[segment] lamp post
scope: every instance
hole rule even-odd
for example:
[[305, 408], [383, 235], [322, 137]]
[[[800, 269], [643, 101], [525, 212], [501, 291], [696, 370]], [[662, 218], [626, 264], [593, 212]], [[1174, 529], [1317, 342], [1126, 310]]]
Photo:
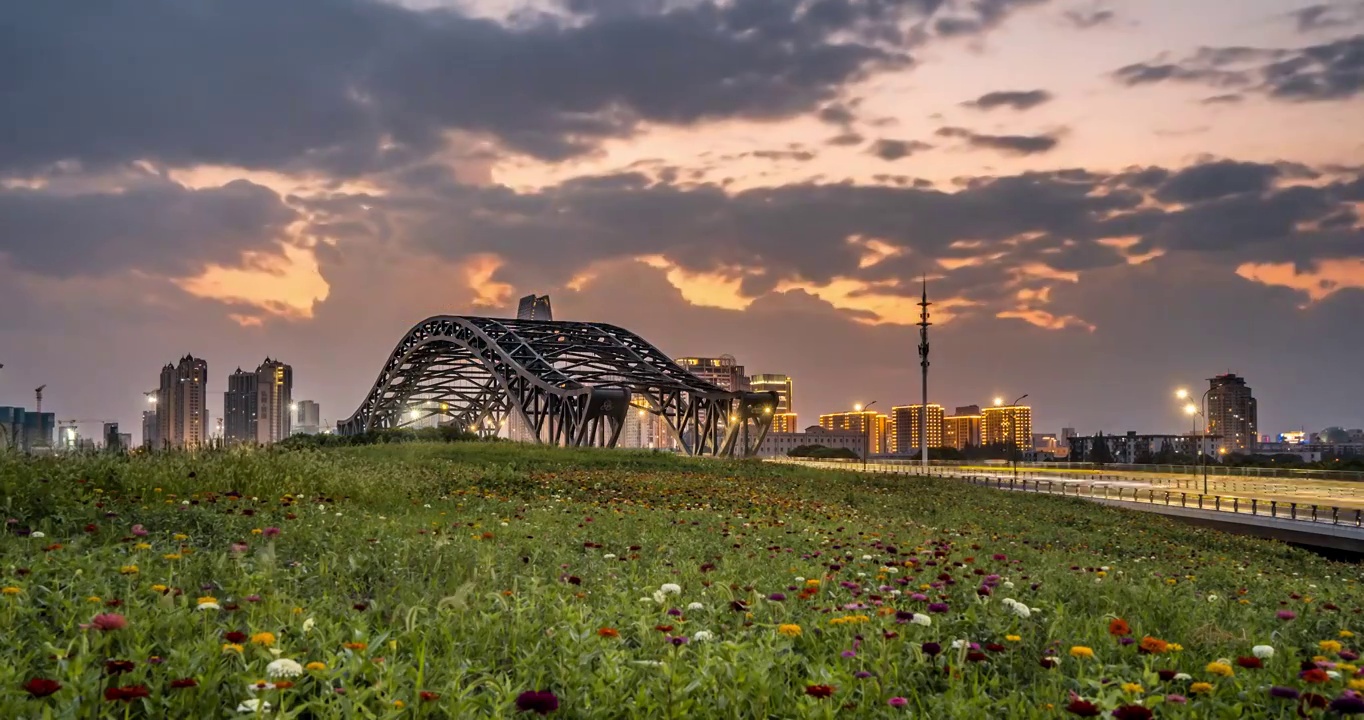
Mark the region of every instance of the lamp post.
[[855, 406], [855, 410], [861, 413], [862, 422], [865, 434], [864, 438], [863, 471], [865, 472], [867, 468], [867, 464], [870, 447], [871, 433], [870, 421], [868, 418], [868, 409], [878, 401], [874, 400], [864, 405]]
[[[1010, 443], [1012, 448], [1013, 470], [1013, 477], [1016, 482], [1018, 475], [1018, 446], [1016, 428], [1016, 424], [1011, 412], [1010, 425]], [[1014, 400], [1010, 405], [1011, 410], [1017, 407], [1020, 401], [1030, 396], [1027, 393]]]
[[[1210, 387], [1201, 397], [1201, 412], [1198, 406], [1191, 403], [1186, 404], [1184, 408], [1185, 413], [1191, 416], [1198, 416], [1204, 421], [1199, 433], [1198, 460], [1202, 470], [1203, 488], [1203, 495], [1209, 494], [1208, 474], [1205, 448], [1207, 437], [1207, 400], [1208, 396], [1214, 388]], [[1180, 399], [1187, 399], [1189, 395], [1188, 391], [1182, 388], [1176, 391], [1176, 397]]]

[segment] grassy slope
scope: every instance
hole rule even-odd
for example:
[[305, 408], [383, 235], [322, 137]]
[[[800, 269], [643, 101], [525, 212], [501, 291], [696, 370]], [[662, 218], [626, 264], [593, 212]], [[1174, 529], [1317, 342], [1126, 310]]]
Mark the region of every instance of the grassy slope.
[[[18, 685], [35, 674], [60, 680], [66, 687], [45, 704], [73, 718], [77, 696], [93, 697], [103, 688], [99, 665], [107, 656], [134, 659], [138, 668], [118, 681], [148, 685], [151, 716], [187, 716], [236, 707], [272, 656], [248, 644], [243, 657], [221, 654], [223, 631], [271, 631], [285, 656], [330, 666], [267, 699], [315, 717], [404, 716], [416, 709], [435, 717], [505, 716], [521, 690], [553, 687], [568, 717], [818, 717], [840, 708], [850, 717], [896, 716], [885, 699], [901, 695], [928, 717], [1055, 717], [1072, 689], [1110, 709], [1120, 703], [1119, 681], [1138, 682], [1163, 716], [1210, 717], [1244, 707], [1258, 716], [1293, 717], [1293, 707], [1268, 702], [1259, 686], [1297, 683], [1297, 663], [1342, 629], [1361, 626], [1359, 568], [1332, 564], [1285, 546], [1187, 528], [1159, 518], [1071, 500], [991, 491], [954, 482], [823, 472], [753, 463], [724, 463], [627, 452], [575, 452], [474, 444], [382, 446], [309, 453], [240, 453], [216, 456], [26, 461], [0, 458], [0, 503], [16, 522], [0, 544], [0, 582], [22, 592], [0, 599], [0, 612], [14, 633], [0, 668], [0, 717], [39, 716]], [[924, 612], [926, 605], [903, 596], [949, 572], [954, 583], [928, 591], [951, 607], [927, 629], [877, 614], [878, 607]], [[1184, 706], [1159, 706], [1153, 698], [1188, 687], [1165, 687], [1151, 672], [1161, 667], [1217, 681], [1215, 692]], [[1136, 631], [1183, 644], [1183, 653], [1143, 657], [1106, 634], [1108, 617], [1124, 617]], [[921, 656], [919, 643], [959, 638], [1009, 646], [984, 663]], [[1280, 649], [1269, 668], [1219, 680], [1202, 672], [1209, 660], [1247, 655], [1260, 642]], [[74, 628], [117, 597], [131, 625], [111, 635], [91, 635]], [[1074, 645], [1093, 646], [1098, 658], [1044, 671], [1039, 658]], [[711, 631], [716, 639], [673, 648], [657, 625], [673, 625], [672, 635]], [[975, 590], [988, 572], [1015, 584], [983, 600]], [[200, 592], [240, 606], [236, 611], [194, 612]], [[1041, 611], [1022, 621], [1001, 606], [1011, 596]], [[797, 577], [824, 580], [819, 595], [799, 601]], [[663, 583], [678, 583], [683, 592], [660, 605], [648, 597]], [[164, 689], [174, 677], [196, 677], [202, 686], [186, 692]], [[836, 685], [832, 699], [805, 697], [806, 684]], [[803, 626], [797, 640], [776, 634], [779, 622]], [[868, 622], [831, 626], [830, 618], [863, 615]], [[180, 598], [151, 591], [156, 582], [185, 591]], [[273, 541], [252, 532], [269, 526], [283, 529]], [[1287, 624], [1274, 617], [1285, 606], [1299, 615]], [[422, 704], [418, 690], [440, 693], [440, 700]], [[620, 639], [597, 637], [600, 627], [616, 628]], [[345, 651], [344, 642], [365, 642], [367, 651]], [[121, 717], [125, 708], [105, 703], [108, 717]], [[133, 539], [132, 525], [144, 524], [150, 535]], [[234, 540], [250, 546], [242, 555], [228, 550]], [[44, 539], [17, 536], [20, 529], [41, 531]]]

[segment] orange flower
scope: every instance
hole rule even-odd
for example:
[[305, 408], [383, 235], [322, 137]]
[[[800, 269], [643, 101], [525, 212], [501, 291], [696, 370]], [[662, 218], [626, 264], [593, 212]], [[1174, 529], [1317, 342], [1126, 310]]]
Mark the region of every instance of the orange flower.
[[600, 637], [607, 638], [615, 638], [619, 637], [619, 633], [616, 629], [609, 627], [602, 627], [596, 632]]
[[1108, 633], [1117, 637], [1123, 637], [1131, 634], [1131, 630], [1129, 624], [1124, 620], [1120, 618], [1115, 618], [1108, 624]]
[[1139, 643], [1139, 648], [1143, 651], [1152, 654], [1163, 654], [1167, 652], [1169, 647], [1167, 642], [1157, 638], [1149, 636], [1144, 636]]
[[367, 644], [362, 642], [348, 642], [344, 643], [343, 647], [350, 650], [363, 650], [367, 649]]

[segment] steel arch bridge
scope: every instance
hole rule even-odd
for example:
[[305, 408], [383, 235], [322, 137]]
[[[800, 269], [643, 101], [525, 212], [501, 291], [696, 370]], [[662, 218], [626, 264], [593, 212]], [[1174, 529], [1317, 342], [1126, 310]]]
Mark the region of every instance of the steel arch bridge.
[[639, 336], [620, 327], [601, 323], [520, 320], [462, 316], [435, 316], [418, 323], [399, 341], [363, 402], [350, 418], [338, 423], [338, 433], [346, 435], [406, 427], [434, 418], [490, 436], [511, 421], [529, 441], [554, 445], [615, 447], [631, 408], [659, 417], [677, 448], [690, 455], [747, 456], [756, 453], [771, 425], [777, 402], [777, 393], [731, 392], [691, 374]]

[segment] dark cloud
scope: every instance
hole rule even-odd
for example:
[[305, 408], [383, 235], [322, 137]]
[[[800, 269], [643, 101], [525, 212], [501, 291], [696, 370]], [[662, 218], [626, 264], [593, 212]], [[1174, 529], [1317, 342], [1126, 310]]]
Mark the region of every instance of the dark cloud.
[[1288, 13], [1288, 17], [1294, 22], [1298, 31], [1304, 33], [1335, 29], [1359, 24], [1364, 21], [1364, 3], [1359, 0], [1311, 5]]
[[970, 146], [983, 149], [997, 150], [1007, 154], [1023, 156], [1049, 152], [1059, 144], [1059, 139], [1055, 134], [1034, 135], [1000, 135], [980, 134], [965, 128], [955, 127], [943, 127], [936, 132], [937, 136], [964, 139]]
[[1185, 204], [1215, 199], [1245, 193], [1262, 193], [1269, 189], [1281, 173], [1276, 166], [1248, 162], [1216, 161], [1193, 166], [1174, 174], [1156, 189], [1154, 196], [1161, 201]]
[[1064, 17], [1074, 26], [1081, 29], [1088, 29], [1111, 23], [1117, 17], [1113, 11], [1105, 9], [1090, 9], [1088, 10], [1072, 10], [1064, 13]]
[[856, 117], [852, 110], [845, 105], [840, 103], [834, 103], [824, 107], [819, 110], [818, 115], [819, 119], [827, 123], [843, 126], [847, 126], [856, 120]]
[[909, 156], [917, 152], [932, 149], [932, 145], [920, 141], [889, 139], [878, 139], [869, 147], [868, 152], [884, 160], [891, 161], [898, 160]]
[[1222, 94], [1205, 98], [1201, 102], [1206, 105], [1231, 104], [1238, 104], [1244, 101], [1244, 97], [1240, 94], [1233, 93], [1229, 94]]
[[830, 138], [826, 141], [826, 144], [836, 146], [848, 146], [861, 144], [866, 139], [861, 134], [854, 132], [846, 132]]
[[207, 262], [237, 266], [244, 251], [276, 251], [284, 228], [298, 216], [272, 190], [239, 179], [217, 188], [194, 190], [161, 179], [144, 177], [123, 190], [67, 194], [43, 189], [12, 188], [0, 190], [0, 256], [19, 269], [56, 277], [104, 275], [131, 269], [180, 277], [201, 270]]
[[961, 103], [965, 106], [983, 110], [990, 110], [1002, 107], [1007, 107], [1017, 110], [1027, 110], [1053, 100], [1053, 95], [1044, 89], [1025, 91], [996, 91], [985, 94], [975, 100]]
[[1204, 48], [1180, 62], [1138, 63], [1120, 68], [1112, 74], [1116, 81], [1128, 87], [1165, 82], [1185, 82], [1260, 93], [1275, 99], [1298, 102], [1344, 100], [1364, 93], [1364, 34], [1331, 42], [1289, 50], [1240, 47]]
[[[1023, 8], [1045, 4], [1049, 0], [972, 0], [968, 3], [957, 3], [966, 6], [967, 12], [960, 14], [950, 14], [936, 19], [933, 24], [935, 32], [944, 37], [956, 37], [979, 34], [990, 30], [999, 25], [1009, 14]], [[948, 12], [961, 12], [960, 8], [949, 8]]]

